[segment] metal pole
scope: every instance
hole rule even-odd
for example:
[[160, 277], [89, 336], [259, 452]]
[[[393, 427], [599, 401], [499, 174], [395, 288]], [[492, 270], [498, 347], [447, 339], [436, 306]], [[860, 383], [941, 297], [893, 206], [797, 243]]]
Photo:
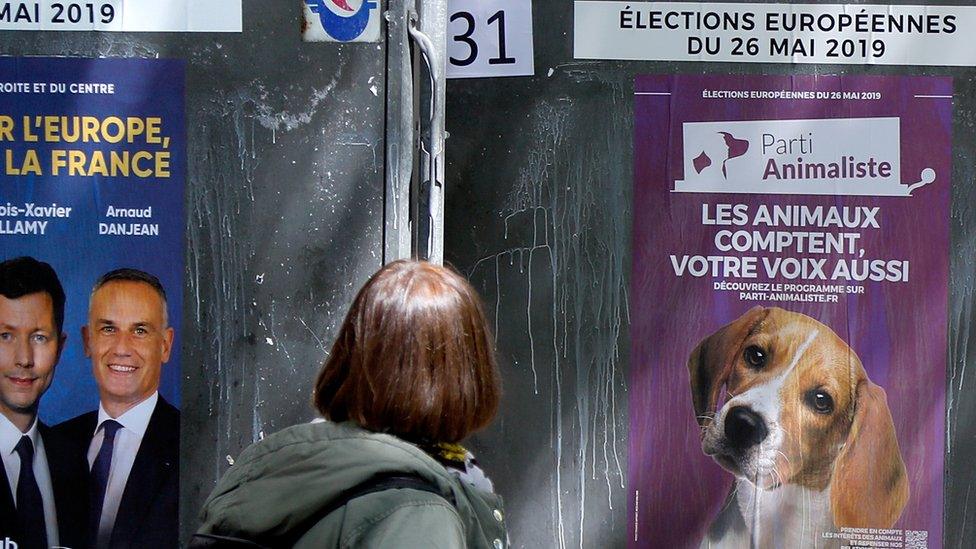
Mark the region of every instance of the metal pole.
[[413, 75], [409, 31], [410, 21], [416, 10], [415, 0], [389, 0], [385, 16], [387, 24], [386, 113], [386, 127], [385, 144], [386, 152], [385, 185], [384, 244], [383, 263], [412, 256], [412, 233], [417, 224], [411, 220], [411, 190], [416, 144]]
[[439, 264], [443, 263], [445, 190], [444, 173], [446, 74], [447, 0], [419, 0], [417, 23], [411, 29], [411, 36], [416, 42], [426, 61], [431, 82], [430, 91], [429, 134], [421, 143], [421, 176], [427, 183], [428, 195], [428, 211], [427, 260]]
[[[447, 0], [388, 0], [386, 16], [387, 21], [386, 166], [384, 236], [384, 263], [404, 257], [422, 257], [434, 263], [443, 263], [444, 234], [444, 197], [446, 62]], [[416, 94], [422, 88], [414, 78], [425, 71], [429, 82], [429, 96], [423, 106], [417, 105]], [[413, 61], [410, 46], [411, 42], [415, 44], [423, 63]], [[419, 154], [419, 173], [415, 173], [414, 154]], [[426, 212], [418, 207], [426, 201]], [[418, 137], [416, 132], [421, 129], [426, 131]], [[420, 116], [424, 117], [425, 124], [419, 124]], [[414, 174], [420, 180], [415, 185]], [[419, 196], [426, 190], [427, 196]]]

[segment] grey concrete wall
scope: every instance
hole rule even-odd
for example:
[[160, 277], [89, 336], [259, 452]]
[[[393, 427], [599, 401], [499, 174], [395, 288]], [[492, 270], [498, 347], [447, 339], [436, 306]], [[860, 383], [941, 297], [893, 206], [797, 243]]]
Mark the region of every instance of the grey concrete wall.
[[[976, 70], [969, 68], [815, 65], [576, 61], [572, 55], [573, 13], [562, 0], [533, 0], [536, 76], [529, 78], [455, 80], [448, 85], [447, 260], [472, 278], [497, 321], [497, 336], [506, 389], [504, 405], [495, 426], [475, 438], [475, 447], [506, 500], [515, 547], [626, 547], [630, 522], [626, 514], [629, 351], [627, 297], [631, 261], [630, 239], [633, 150], [633, 78], [639, 74], [847, 74], [948, 75], [955, 77], [953, 186], [949, 337], [945, 525], [946, 547], [972, 547], [976, 540], [976, 391], [973, 293], [976, 286], [976, 176]], [[972, 37], [959, 37], [959, 47], [976, 47]], [[907, 4], [972, 4], [968, 2], [911, 2]]]
[[[505, 384], [504, 408], [494, 426], [472, 440], [474, 448], [506, 499], [515, 547], [622, 547], [626, 542], [628, 315], [633, 76], [645, 73], [801, 73], [953, 75], [956, 80], [951, 264], [946, 477], [946, 546], [963, 548], [976, 541], [976, 468], [976, 390], [973, 291], [976, 286], [976, 69], [595, 62], [572, 59], [572, 11], [565, 0], [534, 0], [536, 77], [451, 82], [448, 87], [447, 259], [472, 278], [495, 321]], [[183, 338], [182, 525], [191, 531], [200, 503], [242, 448], [266, 434], [312, 417], [309, 387], [355, 290], [382, 261], [384, 49], [376, 45], [303, 44], [299, 38], [299, 6], [292, 2], [271, 10], [264, 1], [245, 0], [243, 34], [0, 33], [4, 54], [187, 58], [187, 241]]]
[[183, 539], [195, 528], [198, 510], [219, 477], [243, 448], [267, 434], [313, 417], [310, 386], [356, 289], [381, 265], [383, 250], [385, 44], [338, 44], [300, 42], [300, 2], [280, 2], [271, 10], [266, 2], [244, 0], [244, 33], [222, 34], [39, 32], [1, 32], [3, 55], [186, 58], [186, 112], [188, 171], [186, 183], [186, 285], [184, 290], [181, 497]]

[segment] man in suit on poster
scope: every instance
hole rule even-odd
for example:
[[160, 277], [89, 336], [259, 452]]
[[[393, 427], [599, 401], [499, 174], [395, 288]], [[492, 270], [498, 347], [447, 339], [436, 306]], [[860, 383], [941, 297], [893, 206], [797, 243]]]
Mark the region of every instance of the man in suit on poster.
[[77, 494], [86, 492], [88, 473], [83, 453], [38, 420], [39, 400], [51, 384], [66, 338], [63, 332], [65, 293], [51, 265], [29, 257], [20, 257], [0, 262], [0, 458], [0, 542], [13, 541], [21, 549], [46, 549], [51, 546], [82, 548], [86, 543], [87, 507]]
[[95, 283], [90, 297], [88, 323], [82, 330], [85, 353], [91, 359], [93, 375], [99, 387], [100, 408], [57, 426], [86, 452], [91, 470], [89, 499], [91, 546], [97, 549], [170, 549], [178, 547], [178, 514], [179, 412], [158, 394], [162, 365], [169, 361], [174, 333], [168, 322], [165, 291], [156, 276], [134, 269], [118, 269], [105, 274]]

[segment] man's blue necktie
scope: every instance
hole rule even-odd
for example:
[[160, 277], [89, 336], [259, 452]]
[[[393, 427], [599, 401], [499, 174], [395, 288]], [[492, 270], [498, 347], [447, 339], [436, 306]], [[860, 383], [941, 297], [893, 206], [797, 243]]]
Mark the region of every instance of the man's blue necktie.
[[20, 458], [20, 469], [17, 489], [16, 502], [18, 521], [22, 530], [22, 537], [16, 540], [22, 549], [48, 549], [47, 538], [42, 497], [33, 471], [34, 449], [32, 441], [26, 434], [20, 440], [15, 448]]
[[92, 465], [90, 477], [91, 481], [90, 488], [90, 514], [89, 531], [92, 542], [91, 547], [100, 546], [102, 541], [99, 535], [99, 527], [107, 486], [114, 448], [115, 435], [122, 425], [115, 420], [109, 419], [102, 422], [103, 439], [102, 444]]

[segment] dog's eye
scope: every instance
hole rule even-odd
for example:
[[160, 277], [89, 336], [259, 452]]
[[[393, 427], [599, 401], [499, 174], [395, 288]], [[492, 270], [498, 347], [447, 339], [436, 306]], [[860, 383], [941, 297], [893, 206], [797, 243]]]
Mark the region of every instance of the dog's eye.
[[831, 396], [825, 391], [821, 389], [815, 389], [807, 393], [806, 398], [808, 405], [814, 409], [817, 413], [824, 414], [830, 414], [834, 409], [834, 402]]
[[765, 366], [767, 359], [766, 353], [760, 347], [752, 345], [746, 348], [743, 355], [747, 365], [754, 369], [760, 369]]

